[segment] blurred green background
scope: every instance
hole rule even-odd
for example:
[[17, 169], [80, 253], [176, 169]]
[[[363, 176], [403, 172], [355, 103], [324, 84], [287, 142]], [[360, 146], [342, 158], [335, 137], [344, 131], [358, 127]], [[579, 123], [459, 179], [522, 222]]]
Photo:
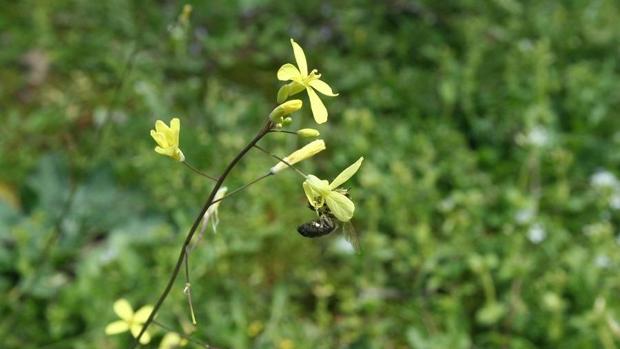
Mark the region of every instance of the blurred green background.
[[[0, 336], [1, 348], [129, 348], [131, 335], [105, 336], [104, 326], [117, 318], [111, 307], [116, 299], [126, 297], [135, 308], [155, 301], [170, 274], [184, 236], [212, 185], [172, 160], [155, 154], [149, 132], [156, 119], [181, 118], [181, 146], [189, 161], [215, 175], [254, 134], [275, 103], [278, 66], [293, 60], [289, 38], [294, 38], [304, 47], [311, 68], [318, 68], [340, 97], [324, 98], [331, 120], [319, 127], [329, 149], [300, 167], [330, 180], [362, 154], [367, 160], [350, 184], [357, 207], [355, 224], [361, 235], [362, 255], [351, 254], [338, 234], [313, 241], [297, 235], [296, 226], [310, 219], [299, 177], [289, 170], [221, 204], [218, 234], [209, 233], [191, 256], [193, 295], [199, 324], [191, 336], [222, 348], [620, 348], [619, 250], [620, 198], [620, 3], [614, 0], [530, 1], [497, 0], [487, 1], [275, 1], [259, 0], [194, 2], [189, 24], [178, 20], [184, 3], [171, 1], [1, 1], [0, 22]], [[157, 319], [181, 332], [192, 332], [181, 276]], [[225, 184], [232, 189], [264, 173], [274, 162], [259, 152], [250, 154]], [[260, 144], [283, 155], [304, 143], [294, 137], [273, 134]], [[314, 127], [307, 107], [290, 128]], [[156, 328], [150, 347], [157, 348], [165, 330]]]

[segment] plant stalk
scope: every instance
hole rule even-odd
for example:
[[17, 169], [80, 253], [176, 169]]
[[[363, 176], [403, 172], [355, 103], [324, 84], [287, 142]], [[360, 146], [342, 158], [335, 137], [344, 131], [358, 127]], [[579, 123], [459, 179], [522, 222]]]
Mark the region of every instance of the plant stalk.
[[197, 216], [180, 250], [178, 259], [166, 286], [155, 304], [153, 310], [136, 338], [132, 349], [137, 347], [140, 339], [149, 326], [153, 323], [154, 318], [171, 291], [173, 285], [179, 274], [187, 252], [187, 249], [201, 221], [209, 206], [213, 204], [214, 198], [217, 192], [230, 172], [252, 147], [272, 129], [273, 124], [269, 119], [252, 140], [239, 152], [227, 166], [215, 184], [200, 212]]

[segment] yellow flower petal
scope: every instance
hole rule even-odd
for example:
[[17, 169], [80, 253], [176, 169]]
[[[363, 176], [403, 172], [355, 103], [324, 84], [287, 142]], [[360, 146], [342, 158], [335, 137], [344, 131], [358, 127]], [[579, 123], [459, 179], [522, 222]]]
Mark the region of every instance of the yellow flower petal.
[[300, 81], [302, 78], [300, 73], [298, 69], [293, 65], [289, 63], [286, 63], [280, 67], [277, 73], [277, 78], [282, 81], [295, 80]]
[[122, 319], [126, 321], [129, 321], [133, 318], [134, 314], [132, 307], [126, 299], [119, 299], [114, 303], [113, 308], [115, 313]]
[[313, 156], [320, 152], [326, 148], [325, 144], [323, 140], [319, 139], [309, 143], [303, 147], [295, 151], [283, 159], [284, 161], [278, 163], [270, 169], [270, 173], [274, 174], [284, 169], [288, 168], [288, 165], [293, 165], [297, 163]]
[[180, 122], [179, 118], [173, 118], [170, 123], [170, 129], [171, 141], [170, 143], [178, 146], [179, 142], [180, 126]]
[[105, 330], [105, 334], [108, 335], [112, 335], [124, 332], [129, 330], [129, 326], [127, 322], [123, 320], [119, 320], [111, 323], [106, 326]]
[[[135, 324], [131, 326], [130, 331], [134, 338], [137, 338], [139, 334], [142, 329], [142, 324]], [[146, 344], [150, 342], [151, 338], [150, 334], [147, 330], [142, 336], [140, 340], [141, 345], [142, 344]]]
[[360, 157], [356, 162], [348, 167], [344, 170], [333, 180], [329, 186], [329, 188], [333, 190], [334, 189], [338, 187], [352, 177], [359, 169], [364, 159], [363, 157]]
[[311, 87], [306, 88], [309, 98], [314, 119], [319, 124], [326, 122], [328, 117], [328, 113], [323, 103], [318, 96]]
[[296, 62], [303, 77], [305, 77], [308, 75], [308, 71], [306, 58], [303, 50], [300, 45], [296, 43], [293, 39], [290, 39], [292, 45], [295, 58]]
[[317, 194], [322, 196], [326, 196], [328, 195], [330, 191], [329, 186], [329, 182], [326, 180], [322, 180], [317, 177], [313, 175], [309, 175], [306, 177], [306, 181]]
[[323, 81], [319, 79], [315, 79], [310, 81], [310, 86], [317, 90], [320, 93], [327, 96], [333, 97], [338, 96], [338, 94], [333, 92], [331, 88], [328, 84]]
[[331, 211], [338, 220], [342, 222], [346, 222], [350, 220], [353, 216], [355, 208], [354, 203], [347, 197], [343, 194], [335, 191], [331, 191], [325, 198], [325, 202]]
[[180, 130], [180, 119], [178, 118], [172, 118], [170, 122], [170, 129], [175, 132], [179, 132]]
[[141, 338], [139, 343], [144, 345], [149, 343], [151, 339], [151, 336], [149, 332], [145, 332]]
[[159, 147], [161, 146], [156, 146], [154, 150], [159, 154], [167, 156], [174, 157], [175, 153], [175, 149], [170, 147], [165, 148]]
[[155, 130], [159, 133], [164, 133], [169, 131], [169, 127], [162, 121], [161, 120], [157, 120], [155, 126]]
[[317, 209], [323, 206], [324, 204], [324, 200], [322, 196], [314, 190], [312, 186], [310, 185], [308, 181], [304, 181], [302, 185], [307, 198], [309, 202], [313, 207]]
[[138, 310], [135, 314], [133, 320], [139, 323], [145, 323], [153, 310], [153, 306], [147, 305], [148, 306], [144, 306]]
[[161, 342], [160, 343], [159, 349], [174, 349], [179, 347], [184, 346], [187, 344], [187, 340], [183, 338], [178, 334], [173, 332], [168, 332], [163, 338]]
[[161, 133], [157, 133], [156, 131], [152, 130], [151, 130], [150, 134], [151, 136], [159, 146], [163, 147], [167, 147], [169, 146], [167, 141], [163, 134]]

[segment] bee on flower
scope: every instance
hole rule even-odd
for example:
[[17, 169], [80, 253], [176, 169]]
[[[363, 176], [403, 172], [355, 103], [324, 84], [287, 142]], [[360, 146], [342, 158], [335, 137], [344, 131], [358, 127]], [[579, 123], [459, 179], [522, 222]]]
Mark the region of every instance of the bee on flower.
[[348, 180], [359, 170], [364, 158], [360, 157], [357, 161], [341, 172], [331, 183], [326, 180], [322, 180], [313, 175], [308, 175], [303, 184], [303, 188], [306, 195], [311, 206], [318, 210], [326, 205], [334, 216], [341, 222], [349, 222], [353, 216], [355, 209], [355, 205], [347, 195], [347, 190], [339, 187]]
[[338, 94], [333, 92], [331, 88], [328, 84], [321, 80], [321, 76], [315, 68], [309, 72], [305, 55], [302, 47], [291, 38], [291, 42], [297, 66], [287, 63], [280, 67], [277, 73], [278, 80], [291, 82], [281, 87], [277, 97], [278, 103], [281, 103], [289, 97], [294, 95], [304, 90], [307, 92], [310, 102], [311, 108], [315, 121], [319, 124], [326, 122], [328, 117], [328, 112], [315, 90], [324, 95], [332, 97], [338, 96]]

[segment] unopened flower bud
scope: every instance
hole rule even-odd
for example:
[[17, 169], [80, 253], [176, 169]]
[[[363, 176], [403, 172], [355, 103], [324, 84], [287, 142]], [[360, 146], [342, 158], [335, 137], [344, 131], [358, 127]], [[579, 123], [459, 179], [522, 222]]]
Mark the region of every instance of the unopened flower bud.
[[269, 116], [271, 120], [277, 123], [280, 123], [284, 117], [302, 108], [303, 104], [302, 100], [291, 100], [281, 104], [274, 109]]
[[312, 138], [317, 137], [321, 134], [320, 133], [318, 130], [310, 128], [305, 128], [297, 131], [297, 135], [301, 137], [308, 138]]
[[281, 161], [270, 169], [270, 173], [274, 174], [286, 168], [290, 165], [294, 165], [294, 164], [311, 157], [315, 155], [325, 149], [326, 149], [325, 142], [320, 139], [314, 141], [295, 151], [283, 159], [285, 161]]
[[284, 127], [288, 126], [292, 123], [292, 119], [291, 117], [287, 117], [282, 120], [282, 125], [281, 123], [282, 127]]

